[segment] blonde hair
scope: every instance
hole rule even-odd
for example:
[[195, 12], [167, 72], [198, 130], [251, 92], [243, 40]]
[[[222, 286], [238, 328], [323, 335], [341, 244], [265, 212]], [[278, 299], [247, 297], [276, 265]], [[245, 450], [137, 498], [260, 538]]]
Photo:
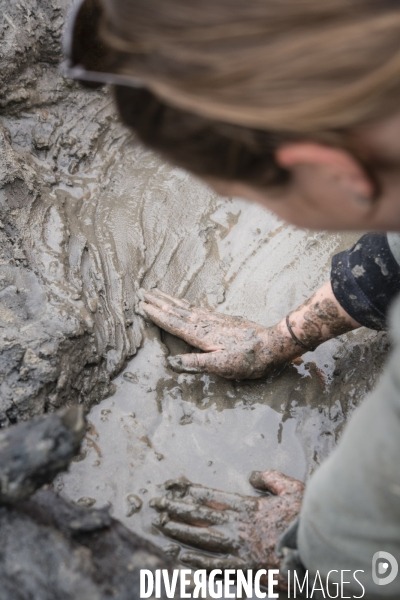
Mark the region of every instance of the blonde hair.
[[123, 56], [119, 68], [121, 73], [141, 78], [155, 94], [172, 105], [211, 119], [258, 129], [305, 133], [345, 129], [380, 118], [398, 109], [400, 93], [400, 2], [380, 0], [200, 0], [101, 0], [106, 12], [101, 34], [107, 45]]

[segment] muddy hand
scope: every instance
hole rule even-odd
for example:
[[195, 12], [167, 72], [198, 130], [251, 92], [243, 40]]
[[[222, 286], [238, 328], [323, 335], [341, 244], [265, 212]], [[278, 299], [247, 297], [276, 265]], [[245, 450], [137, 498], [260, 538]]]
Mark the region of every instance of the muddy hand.
[[217, 374], [226, 378], [241, 379], [259, 378], [265, 375], [275, 367], [286, 362], [287, 358], [279, 353], [282, 343], [279, 332], [272, 328], [268, 329], [241, 317], [231, 316], [192, 306], [186, 301], [175, 298], [157, 289], [150, 291], [140, 290], [144, 299], [140, 307], [149, 319], [165, 330], [183, 339], [191, 345], [202, 350], [202, 353], [191, 353], [169, 358], [170, 366], [178, 372], [189, 372], [193, 373], [206, 372]]
[[297, 516], [300, 510], [305, 485], [272, 469], [264, 472], [253, 472], [250, 477], [250, 482], [255, 489], [269, 493], [257, 497], [247, 496], [219, 491], [194, 484], [184, 479], [166, 482], [165, 487], [167, 491], [165, 496], [152, 499], [150, 503], [160, 514], [154, 525], [166, 535], [186, 545], [193, 546], [197, 551], [181, 551], [180, 560], [196, 568], [211, 569], [258, 569], [279, 568], [280, 559], [275, 555], [275, 547], [280, 536]]
[[[240, 317], [225, 315], [190, 305], [187, 301], [177, 299], [156, 289], [149, 291], [142, 290], [144, 300], [140, 305], [147, 317], [167, 331], [183, 339], [191, 345], [202, 350], [202, 353], [186, 354], [170, 358], [170, 366], [178, 371], [215, 373], [226, 378], [239, 379], [251, 379], [264, 376], [329, 339], [361, 326], [340, 306], [333, 292], [331, 283], [327, 282], [299, 307], [273, 327], [267, 328]], [[286, 323], [290, 323], [291, 333]]]

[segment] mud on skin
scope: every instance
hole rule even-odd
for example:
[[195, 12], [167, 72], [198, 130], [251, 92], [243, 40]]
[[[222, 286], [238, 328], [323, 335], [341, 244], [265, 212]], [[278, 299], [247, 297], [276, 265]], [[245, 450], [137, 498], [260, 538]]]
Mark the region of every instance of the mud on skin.
[[328, 330], [330, 337], [336, 337], [352, 329], [345, 317], [340, 316], [337, 308], [334, 303], [326, 299], [320, 302], [313, 303], [311, 298], [306, 304], [308, 308], [304, 316], [305, 323], [303, 327], [303, 334], [301, 340], [308, 346], [313, 347], [326, 340], [326, 333], [322, 332]]
[[[156, 324], [170, 333], [181, 338], [195, 348], [199, 348], [203, 352], [175, 356], [169, 359], [169, 365], [178, 372], [199, 373], [203, 372], [212, 373], [230, 379], [254, 379], [265, 377], [306, 351], [292, 339], [285, 323], [281, 322], [274, 326], [267, 328], [238, 316], [231, 316], [193, 306], [189, 302], [173, 297], [157, 288], [150, 291], [140, 290], [143, 300], [139, 306], [141, 311]], [[307, 309], [304, 315], [305, 324], [302, 328], [300, 339], [308, 347], [313, 349], [331, 337], [335, 337], [352, 329], [347, 320], [340, 316], [335, 304], [327, 299], [320, 301], [313, 296], [304, 305]], [[300, 310], [300, 306], [293, 314]]]
[[181, 338], [192, 346], [203, 350], [202, 354], [195, 353], [169, 358], [169, 364], [175, 371], [192, 373], [209, 372], [226, 378], [249, 379], [263, 377], [277, 365], [287, 360], [277, 360], [276, 355], [282, 347], [281, 336], [275, 327], [268, 329], [241, 317], [225, 315], [190, 305], [186, 300], [180, 300], [154, 288], [150, 291], [140, 290], [144, 301], [140, 303], [140, 309], [155, 323], [170, 333]]
[[[118, 123], [111, 97], [106, 91], [86, 91], [60, 75], [62, 27], [70, 1], [30, 0], [23, 5], [0, 0], [0, 7], [9, 20], [3, 22], [0, 81], [0, 426], [62, 407], [66, 403], [78, 401], [88, 409], [114, 390], [111, 381], [142, 344], [142, 321], [135, 312], [138, 288], [161, 285], [165, 291], [194, 303], [247, 317], [251, 321], [271, 325], [283, 317], [281, 310], [290, 310], [317, 288], [332, 253], [350, 244], [342, 236], [303, 232], [286, 226], [257, 206], [218, 197], [198, 181], [158, 160], [153, 154], [138, 146], [129, 131]], [[236, 344], [238, 357], [246, 363], [244, 378], [266, 371], [263, 365], [255, 366], [250, 347]], [[297, 285], [292, 274], [312, 274]]]
[[[259, 569], [279, 568], [280, 560], [274, 552], [280, 536], [296, 518], [300, 510], [304, 489], [304, 484], [273, 470], [262, 472], [253, 472], [250, 476], [250, 484], [264, 494], [254, 497], [220, 491], [193, 484], [185, 479], [165, 482], [166, 494], [162, 497], [152, 499], [150, 503], [161, 515], [154, 523], [156, 527], [166, 535], [186, 545], [193, 546], [198, 550], [208, 552], [207, 556], [198, 552], [182, 551], [179, 557], [181, 561], [199, 569]], [[280, 586], [284, 588], [283, 579]]]
[[[219, 198], [186, 174], [169, 167], [135, 144], [130, 133], [118, 124], [108, 92], [83, 90], [60, 76], [61, 32], [69, 0], [26, 0], [22, 3], [0, 0], [0, 9], [9, 19], [2, 24], [2, 50], [0, 61], [0, 427], [79, 401], [88, 410], [113, 390], [111, 381], [142, 344], [142, 321], [134, 312], [138, 286], [149, 288], [162, 284], [164, 290], [206, 307], [244, 315], [250, 320], [270, 325], [317, 288], [328, 271], [329, 257], [344, 241], [340, 236], [302, 232], [282, 225], [276, 218], [242, 202]], [[14, 570], [17, 563], [25, 566], [26, 595], [47, 600], [85, 597], [96, 600], [110, 597], [110, 589], [120, 591], [119, 599], [131, 598], [139, 568], [168, 568], [164, 558], [101, 510], [87, 510], [61, 502], [47, 490], [11, 507], [0, 508], [1, 540], [14, 552], [0, 556], [2, 590], [7, 600], [14, 600], [22, 592]], [[366, 383], [360, 389], [358, 371], [348, 385], [357, 394], [350, 402], [340, 382], [333, 397], [342, 403], [359, 403], [380, 368], [369, 355]], [[50, 477], [51, 465], [37, 476], [30, 470], [24, 476], [11, 475], [21, 498]], [[204, 410], [204, 384], [195, 380], [182, 385], [185, 406], [194, 405], [198, 413]], [[283, 397], [290, 413], [290, 377], [267, 388], [280, 421]], [[171, 390], [171, 374], [152, 374], [161, 398]], [[219, 381], [210, 382], [218, 397], [217, 413], [231, 407]], [[81, 498], [83, 485], [96, 485], [104, 474], [97, 465], [79, 484]], [[111, 479], [112, 467], [105, 476], [106, 483], [117, 488], [114, 510], [122, 519], [119, 484]], [[119, 429], [109, 440], [100, 448], [107, 457], [119, 440], [126, 441]], [[146, 504], [127, 525], [147, 535], [142, 525]], [[166, 462], [175, 474], [183, 471], [182, 465], [168, 457], [155, 463], [165, 471]], [[139, 422], [151, 394], [148, 382], [138, 405]], [[54, 574], [67, 559], [71, 567], [64, 580], [54, 581]], [[259, 406], [265, 392], [252, 388], [248, 405]], [[152, 440], [160, 414], [139, 434]], [[122, 451], [129, 461], [134, 427], [129, 420], [129, 438]], [[148, 481], [136, 466], [131, 478], [144, 488]], [[240, 404], [245, 393], [229, 387], [233, 405]], [[325, 446], [312, 444], [310, 457], [324, 455]], [[31, 554], [26, 562], [26, 547], [36, 548], [40, 540], [44, 552]], [[141, 504], [132, 495], [128, 511], [135, 512]], [[136, 374], [142, 382], [146, 373], [142, 365]], [[61, 457], [49, 454], [58, 469]], [[96, 488], [84, 495], [96, 499]], [[318, 386], [311, 396], [320, 398]], [[276, 429], [270, 437], [276, 446]], [[156, 483], [166, 479], [161, 472]], [[314, 463], [311, 457], [307, 468], [312, 469]], [[363, 345], [360, 356], [369, 349]], [[162, 402], [152, 398], [155, 407]]]

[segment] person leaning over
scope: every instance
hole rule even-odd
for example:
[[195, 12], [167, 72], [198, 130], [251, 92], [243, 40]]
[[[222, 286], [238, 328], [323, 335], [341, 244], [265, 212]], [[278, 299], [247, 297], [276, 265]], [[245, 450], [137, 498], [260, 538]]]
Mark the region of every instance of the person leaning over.
[[[389, 307], [400, 290], [400, 40], [400, 5], [399, 1], [333, 0], [204, 0], [199, 4], [181, 0], [87, 0], [79, 3], [71, 23], [67, 43], [67, 74], [91, 85], [111, 82], [119, 115], [146, 145], [204, 180], [219, 193], [258, 202], [292, 224], [317, 229], [374, 231], [363, 236], [353, 248], [333, 258], [331, 279], [304, 304], [270, 329], [242, 319], [199, 309], [159, 291], [143, 292], [142, 310], [156, 323], [203, 351], [170, 359], [174, 369], [193, 372], [206, 371], [232, 378], [255, 378], [340, 334], [363, 325], [376, 329], [385, 328]], [[236, 522], [238, 544], [232, 544], [224, 558], [208, 556], [207, 565], [244, 564], [248, 568], [277, 567], [325, 575], [332, 571], [332, 582], [341, 570], [365, 571], [360, 579], [368, 597], [400, 598], [400, 576], [381, 586], [372, 574], [372, 559], [378, 551], [388, 552], [400, 563], [400, 300], [395, 300], [389, 320], [395, 346], [381, 381], [350, 420], [336, 450], [311, 478], [304, 493], [300, 483], [271, 470], [253, 477], [255, 487], [271, 490], [275, 496], [253, 499], [253, 509]], [[214, 532], [186, 516], [185, 537], [172, 527], [177, 508], [172, 501], [154, 504], [169, 515], [168, 533], [204, 549], [205, 529], [209, 540]], [[258, 544], [246, 541], [243, 532], [251, 527], [259, 532]], [[192, 564], [205, 565], [203, 556], [192, 553]], [[345, 588], [359, 597], [360, 585]], [[212, 525], [216, 510], [202, 525]], [[273, 552], [279, 537], [278, 554]]]

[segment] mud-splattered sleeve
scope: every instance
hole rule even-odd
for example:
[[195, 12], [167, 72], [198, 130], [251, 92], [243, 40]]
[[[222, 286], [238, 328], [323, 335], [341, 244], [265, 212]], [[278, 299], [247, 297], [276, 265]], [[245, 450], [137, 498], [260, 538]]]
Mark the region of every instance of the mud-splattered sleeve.
[[394, 298], [400, 291], [400, 267], [399, 263], [400, 253], [395, 252], [400, 243], [400, 234], [388, 234], [368, 233], [363, 236], [353, 247], [334, 256], [332, 262], [331, 280], [333, 291], [337, 300], [350, 316], [362, 325], [372, 329], [379, 330], [386, 329], [386, 319], [389, 308]]

